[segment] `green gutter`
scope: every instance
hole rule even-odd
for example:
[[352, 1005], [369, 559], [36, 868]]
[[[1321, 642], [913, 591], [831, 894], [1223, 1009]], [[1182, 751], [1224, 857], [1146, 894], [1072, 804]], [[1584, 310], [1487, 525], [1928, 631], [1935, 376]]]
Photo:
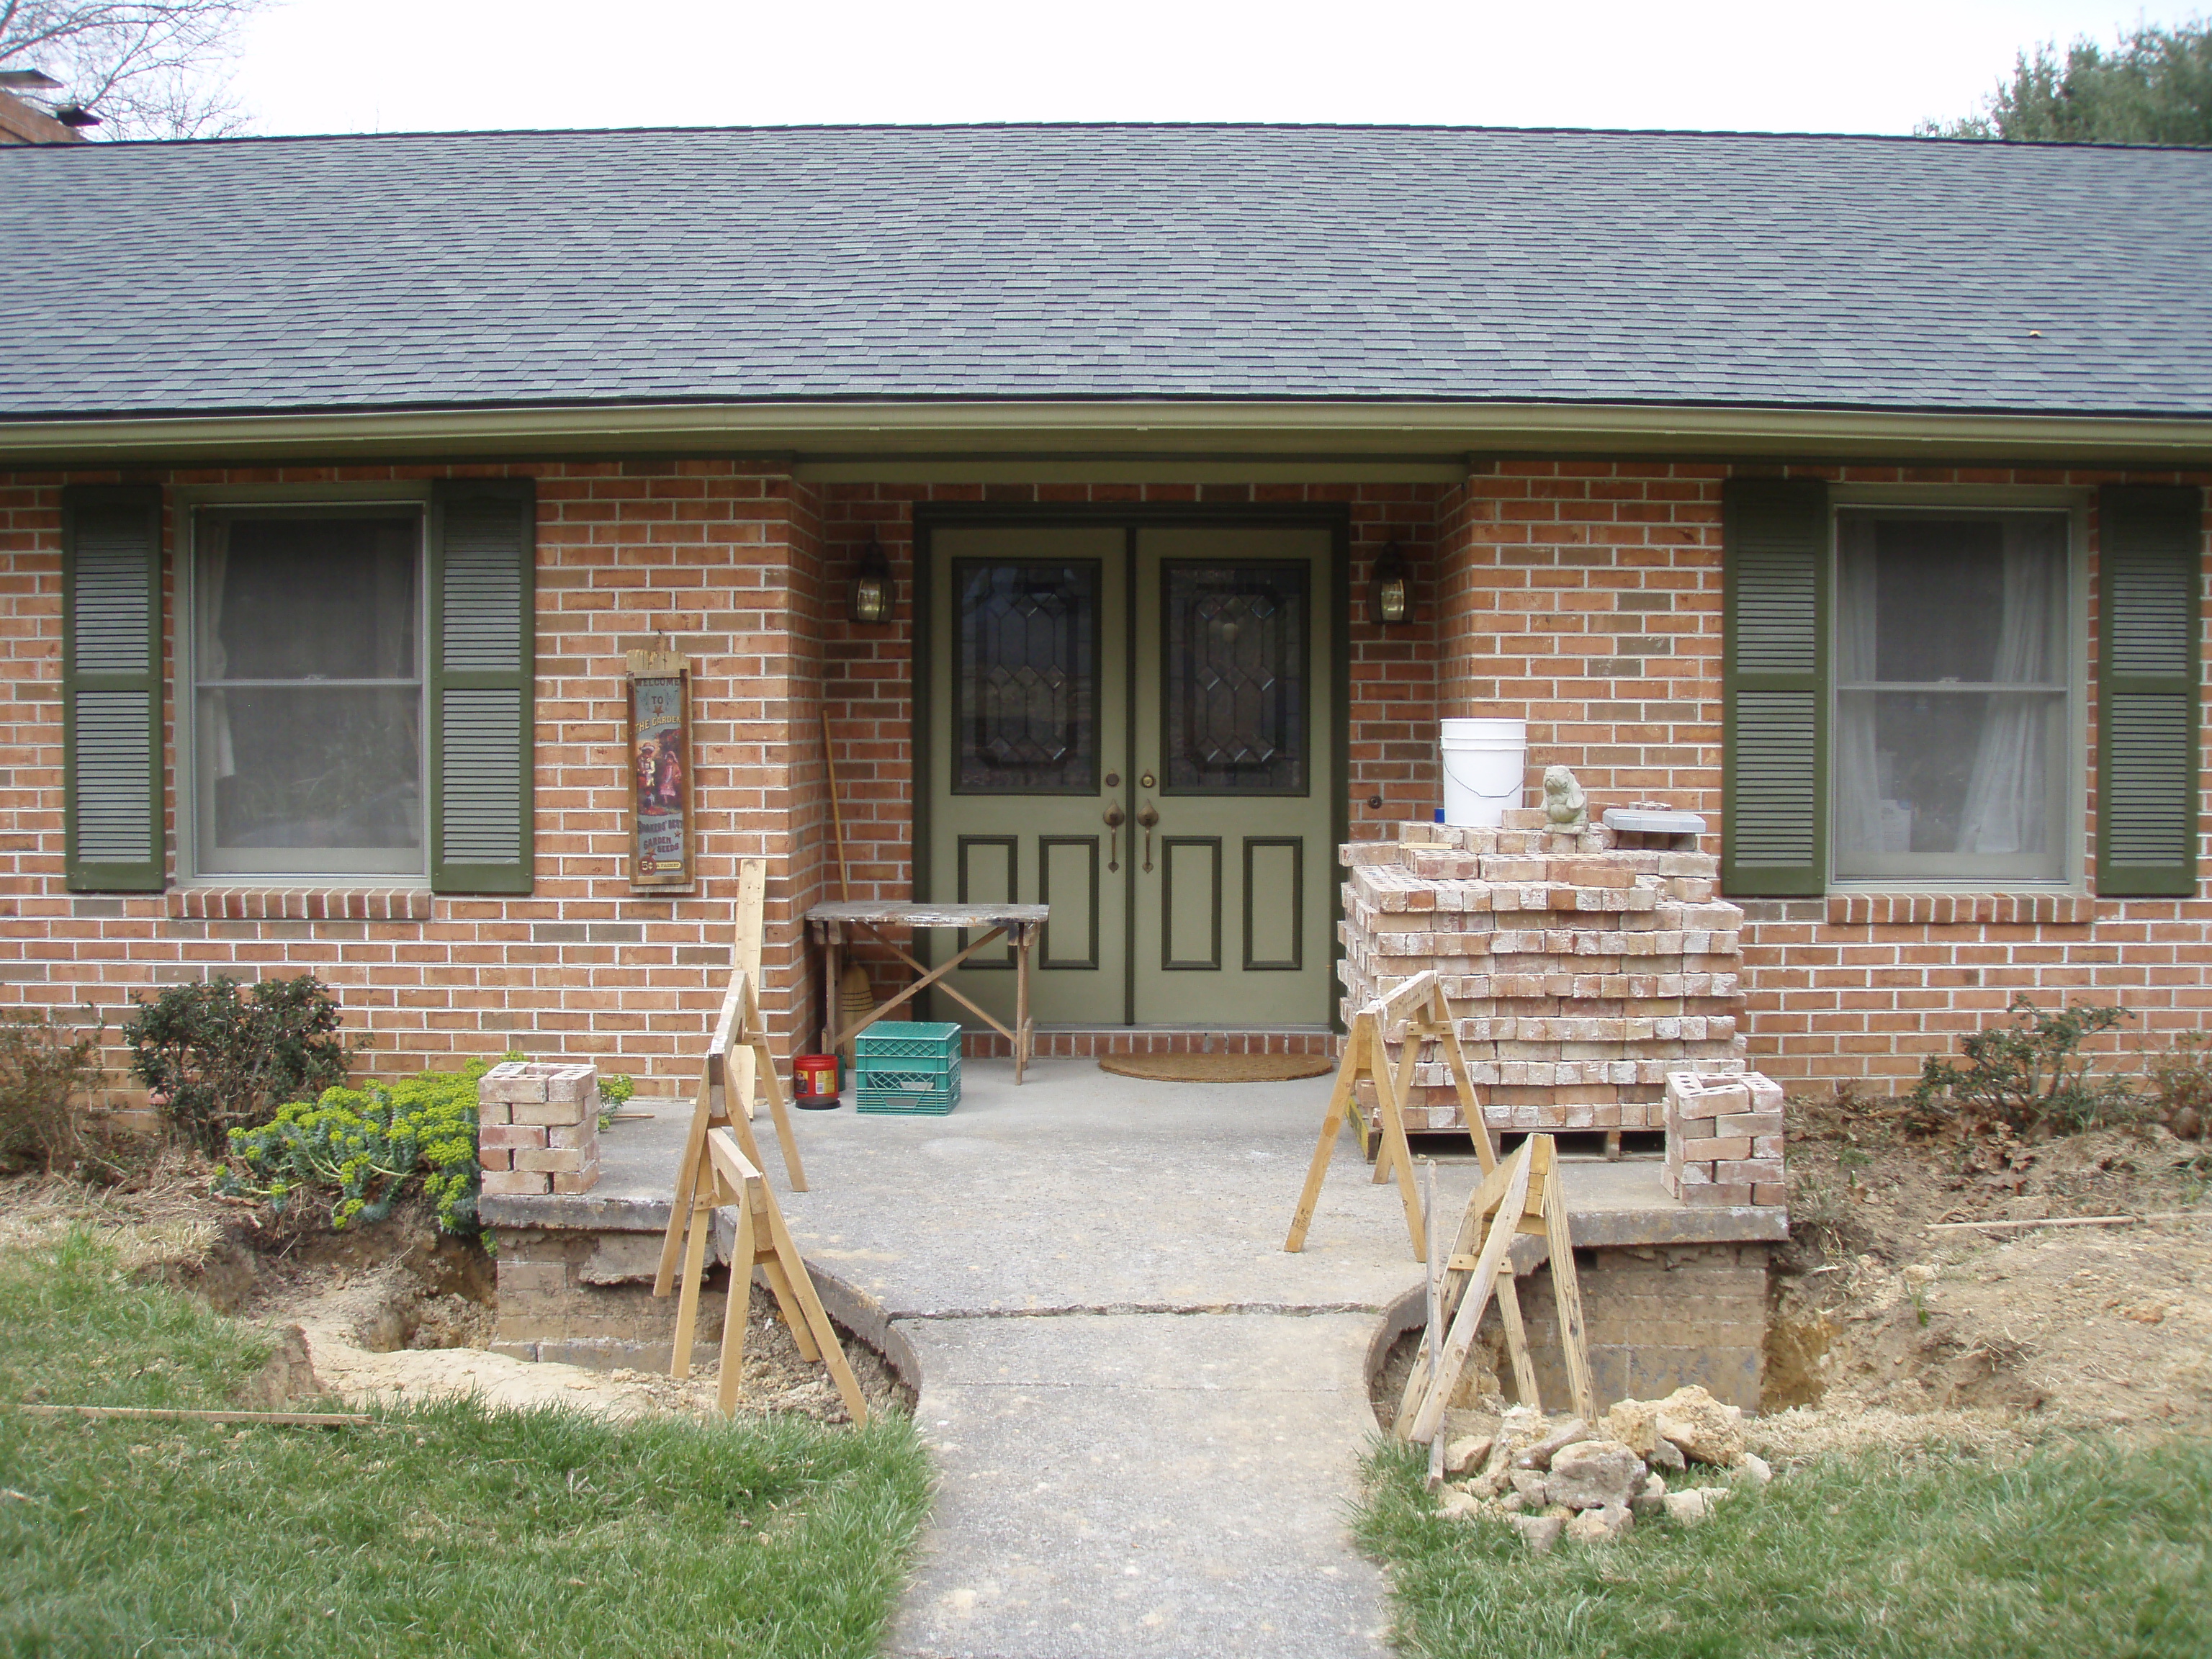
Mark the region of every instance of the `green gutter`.
[[648, 405], [0, 422], [0, 464], [146, 464], [241, 457], [349, 461], [365, 458], [708, 453], [748, 455], [804, 467], [884, 467], [917, 462], [1172, 458], [1228, 469], [1247, 463], [1307, 465], [1364, 459], [1372, 465], [1432, 468], [1476, 453], [1877, 459], [1914, 464], [1965, 459], [2191, 467], [2212, 464], [2212, 420], [1551, 404], [1188, 402], [914, 402]]

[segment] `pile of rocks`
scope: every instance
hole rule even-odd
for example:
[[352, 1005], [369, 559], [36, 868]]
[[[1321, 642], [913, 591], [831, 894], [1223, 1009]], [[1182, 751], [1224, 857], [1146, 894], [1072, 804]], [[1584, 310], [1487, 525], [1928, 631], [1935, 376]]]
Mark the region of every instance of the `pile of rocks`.
[[[1489, 1517], [1513, 1525], [1533, 1552], [1547, 1553], [1563, 1537], [1582, 1543], [1608, 1543], [1630, 1530], [1639, 1517], [1696, 1525], [1744, 1485], [1763, 1486], [1772, 1474], [1767, 1464], [1745, 1449], [1739, 1410], [1693, 1385], [1658, 1401], [1622, 1401], [1608, 1409], [1595, 1429], [1578, 1417], [1558, 1421], [1529, 1407], [1449, 1414], [1439, 1514], [1448, 1517]], [[1729, 1486], [1668, 1486], [1668, 1474], [1685, 1481], [1692, 1465], [1736, 1471], [1736, 1481]]]

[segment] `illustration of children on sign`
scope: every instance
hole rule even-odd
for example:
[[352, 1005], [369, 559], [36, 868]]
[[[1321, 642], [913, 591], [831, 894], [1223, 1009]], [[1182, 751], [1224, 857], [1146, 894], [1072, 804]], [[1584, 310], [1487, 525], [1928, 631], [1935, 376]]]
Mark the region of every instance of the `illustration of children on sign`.
[[656, 759], [655, 787], [661, 811], [680, 812], [684, 796], [684, 771], [682, 733], [672, 731], [660, 741]]
[[683, 684], [679, 678], [641, 678], [633, 682], [633, 772], [635, 803], [633, 879], [655, 885], [686, 884], [688, 795], [684, 752]]

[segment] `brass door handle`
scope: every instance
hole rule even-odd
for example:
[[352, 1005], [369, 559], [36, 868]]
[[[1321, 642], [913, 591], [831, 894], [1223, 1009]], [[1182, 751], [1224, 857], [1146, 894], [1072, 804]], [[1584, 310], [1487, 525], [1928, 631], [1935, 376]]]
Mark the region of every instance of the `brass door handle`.
[[1121, 804], [1117, 801], [1109, 805], [1103, 816], [1103, 821], [1110, 830], [1109, 872], [1118, 872], [1118, 830], [1126, 819]]
[[1142, 807], [1137, 816], [1137, 823], [1145, 830], [1143, 872], [1151, 873], [1152, 870], [1152, 830], [1158, 822], [1159, 814], [1148, 800]]

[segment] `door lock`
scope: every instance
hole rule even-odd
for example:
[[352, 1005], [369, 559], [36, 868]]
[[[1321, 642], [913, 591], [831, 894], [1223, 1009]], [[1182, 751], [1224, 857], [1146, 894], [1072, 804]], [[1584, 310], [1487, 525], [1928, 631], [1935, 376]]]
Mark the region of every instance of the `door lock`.
[[1143, 774], [1139, 780], [1140, 787], [1148, 790], [1153, 789], [1156, 786], [1154, 775], [1149, 771]]
[[1158, 823], [1159, 814], [1148, 800], [1144, 805], [1137, 816], [1137, 823], [1145, 830], [1143, 873], [1152, 872], [1152, 830]]
[[1110, 830], [1109, 868], [1109, 872], [1118, 872], [1118, 832], [1126, 817], [1119, 801], [1109, 804], [1103, 816], [1103, 822]]

